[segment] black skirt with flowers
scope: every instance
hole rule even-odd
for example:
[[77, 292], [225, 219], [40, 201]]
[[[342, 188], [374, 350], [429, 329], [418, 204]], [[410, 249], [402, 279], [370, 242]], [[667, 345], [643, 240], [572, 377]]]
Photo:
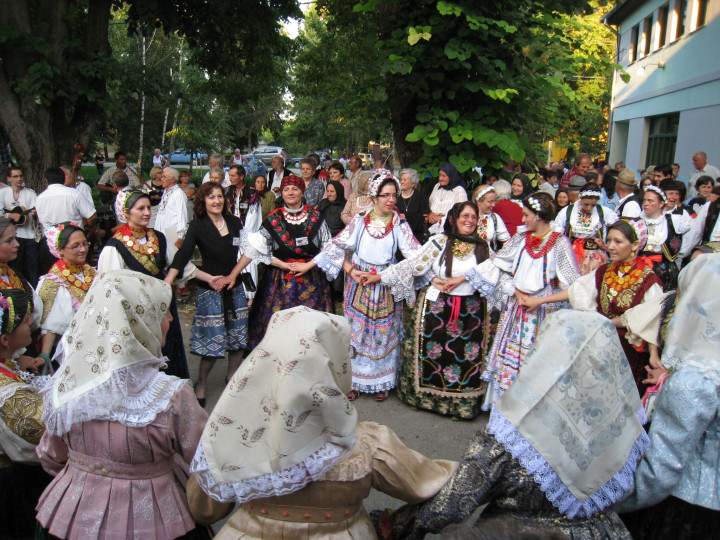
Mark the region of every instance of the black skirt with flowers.
[[456, 296], [440, 293], [436, 301], [428, 300], [426, 289], [421, 291], [414, 309], [405, 322], [406, 326], [402, 357], [398, 372], [397, 394], [402, 401], [415, 407], [465, 419], [475, 418], [479, 413], [485, 386], [480, 379], [484, 368], [487, 313], [486, 300], [477, 294], [470, 296]]

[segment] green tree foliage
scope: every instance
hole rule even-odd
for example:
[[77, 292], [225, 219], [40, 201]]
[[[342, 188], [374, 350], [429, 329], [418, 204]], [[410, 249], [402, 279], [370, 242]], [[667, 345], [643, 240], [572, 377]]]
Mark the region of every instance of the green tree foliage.
[[334, 10], [339, 9], [339, 18], [343, 20], [342, 9], [350, 10], [353, 5], [347, 3], [321, 7], [321, 15], [313, 9], [306, 14], [304, 26], [296, 40], [297, 53], [294, 60], [290, 90], [293, 96], [292, 117], [279, 137], [280, 143], [303, 152], [309, 148], [336, 148], [352, 153], [372, 139], [388, 139], [390, 132], [390, 125], [385, 109], [386, 94], [379, 68], [381, 60], [376, 47], [377, 35], [370, 18], [357, 18], [349, 25], [339, 24]]
[[[289, 40], [280, 33], [280, 19], [301, 15], [295, 0], [275, 0], [268, 2], [253, 0], [217, 0], [211, 3], [199, 0], [133, 0], [123, 3], [117, 0], [0, 0], [0, 109], [0, 121], [8, 134], [13, 150], [31, 185], [41, 187], [43, 170], [48, 166], [69, 161], [74, 153], [73, 143], [78, 140], [87, 146], [108, 103], [107, 82], [113, 80], [119, 65], [111, 54], [108, 38], [112, 9], [127, 7], [130, 35], [160, 27], [168, 36], [175, 33], [186, 38], [193, 62], [208, 74], [213, 84], [232, 90], [235, 104], [258, 95], [254, 83], [265, 90], [280, 70], [271, 58], [281, 58], [289, 52]], [[240, 74], [245, 84], [230, 85]]]
[[390, 119], [400, 162], [434, 174], [442, 163], [449, 160], [464, 172], [477, 166], [500, 168], [509, 160], [523, 161], [537, 142], [551, 138], [567, 125], [567, 114], [589, 110], [588, 96], [579, 91], [575, 76], [584, 73], [582, 66], [597, 64], [594, 52], [582, 49], [582, 33], [569, 32], [568, 23], [574, 15], [591, 14], [591, 7], [586, 0], [490, 1], [446, 0], [369, 0], [359, 3], [352, 0], [323, 0], [321, 7], [334, 15], [332, 21], [336, 28], [349, 28], [361, 21], [372, 35], [381, 60], [378, 71], [383, 77], [381, 84], [386, 94], [384, 108]]

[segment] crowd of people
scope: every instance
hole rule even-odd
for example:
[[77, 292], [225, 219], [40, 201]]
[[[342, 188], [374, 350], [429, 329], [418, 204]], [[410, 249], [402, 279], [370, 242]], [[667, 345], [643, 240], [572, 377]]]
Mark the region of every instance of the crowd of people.
[[[720, 385], [719, 342], [720, 212], [716, 176], [702, 151], [695, 154], [696, 173], [688, 180], [672, 165], [655, 166], [639, 175], [618, 163], [613, 169], [580, 153], [566, 171], [560, 164], [530, 172], [521, 165], [483, 175], [475, 189], [450, 162], [424, 183], [415, 169], [365, 171], [358, 156], [322, 167], [315, 155], [303, 159], [297, 176], [276, 156], [269, 174], [249, 178], [238, 150], [225, 171], [222, 155], [210, 156], [208, 173], [199, 185], [158, 157], [148, 180], [129, 166], [122, 151], [98, 181], [101, 208], [70, 167], [45, 170], [46, 189], [38, 195], [25, 186], [21, 169], [9, 167], [0, 194], [0, 477], [0, 537], [75, 538], [211, 538], [213, 522], [230, 516], [216, 538], [419, 538], [474, 517], [472, 527], [580, 538], [715, 538], [719, 504], [717, 425]], [[489, 425], [475, 435], [460, 463], [429, 458], [409, 448], [385, 425], [358, 421], [353, 402], [366, 393], [382, 403], [392, 390], [408, 406], [468, 421], [489, 410]], [[192, 384], [176, 302], [191, 295], [190, 279], [196, 290], [189, 352], [201, 358]], [[373, 487], [409, 503], [396, 511], [368, 515], [361, 502]], [[209, 417], [205, 410], [210, 369], [227, 357], [225, 389]]]

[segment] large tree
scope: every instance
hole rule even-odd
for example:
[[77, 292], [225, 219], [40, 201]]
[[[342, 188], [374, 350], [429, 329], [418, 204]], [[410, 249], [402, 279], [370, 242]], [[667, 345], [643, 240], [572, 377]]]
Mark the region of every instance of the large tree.
[[[107, 80], [113, 78], [116, 65], [110, 53], [108, 30], [112, 9], [121, 8], [120, 0], [0, 0], [0, 11], [3, 15], [0, 25], [0, 122], [8, 134], [14, 154], [32, 186], [40, 188], [45, 167], [69, 161], [73, 154], [73, 142], [89, 143], [107, 98]], [[187, 39], [194, 61], [219, 82], [226, 74], [241, 73], [250, 81], [256, 75], [260, 80], [268, 69], [267, 55], [282, 55], [288, 51], [287, 38], [280, 33], [280, 19], [300, 15], [295, 0], [217, 0], [211, 4], [200, 0], [134, 0], [126, 3], [132, 33], [157, 25], [167, 33], [176, 32]]]

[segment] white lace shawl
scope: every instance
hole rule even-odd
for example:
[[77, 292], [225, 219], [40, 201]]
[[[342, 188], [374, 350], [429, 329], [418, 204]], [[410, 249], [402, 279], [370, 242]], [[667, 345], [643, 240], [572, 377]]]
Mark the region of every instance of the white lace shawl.
[[153, 359], [153, 360], [120, 368], [113, 372], [109, 379], [91, 390], [57, 408], [53, 407], [53, 379], [60, 375], [64, 369], [59, 369], [42, 391], [44, 403], [44, 413], [43, 418], [48, 432], [59, 436], [69, 431], [73, 424], [93, 420], [101, 420], [114, 421], [130, 427], [146, 426], [153, 421], [159, 413], [166, 411], [170, 408], [172, 398], [183, 384], [189, 384], [189, 381], [159, 372], [158, 368], [164, 363], [166, 359]]

